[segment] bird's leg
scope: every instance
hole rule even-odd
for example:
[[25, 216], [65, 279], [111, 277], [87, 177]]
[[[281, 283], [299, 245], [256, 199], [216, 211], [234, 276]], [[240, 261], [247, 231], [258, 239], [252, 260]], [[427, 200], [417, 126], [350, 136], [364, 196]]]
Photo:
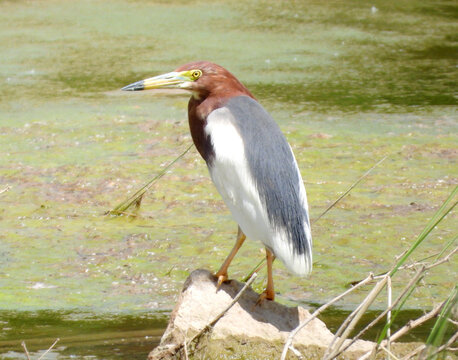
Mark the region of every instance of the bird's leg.
[[231, 262], [242, 245], [246, 238], [245, 234], [244, 234], [239, 225], [238, 230], [237, 239], [235, 244], [230, 253], [224, 262], [219, 270], [215, 275], [218, 279], [217, 286], [218, 289], [220, 287], [222, 283], [228, 280], [228, 275], [227, 271], [229, 266]]
[[267, 247], [266, 249], [267, 271], [267, 285], [265, 290], [259, 297], [256, 303], [256, 305], [257, 305], [261, 304], [265, 299], [273, 301], [275, 297], [272, 270], [273, 261], [275, 260], [275, 256]]

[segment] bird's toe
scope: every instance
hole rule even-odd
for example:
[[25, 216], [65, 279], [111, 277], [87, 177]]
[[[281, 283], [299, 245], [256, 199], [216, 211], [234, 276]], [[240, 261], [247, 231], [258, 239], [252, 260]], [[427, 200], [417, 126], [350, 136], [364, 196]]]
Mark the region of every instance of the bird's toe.
[[217, 290], [218, 290], [224, 282], [228, 281], [228, 275], [227, 273], [223, 274], [218, 273], [215, 275], [217, 278], [217, 286], [216, 284]]
[[260, 294], [258, 299], [255, 304], [255, 307], [262, 304], [265, 300], [274, 301], [275, 295], [276, 294], [272, 291], [268, 291], [267, 288], [265, 291]]

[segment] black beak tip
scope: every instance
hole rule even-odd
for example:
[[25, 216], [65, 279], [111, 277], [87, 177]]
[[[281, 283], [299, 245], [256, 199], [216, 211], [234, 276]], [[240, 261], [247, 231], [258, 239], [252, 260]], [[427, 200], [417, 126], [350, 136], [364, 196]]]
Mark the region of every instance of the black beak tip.
[[144, 90], [144, 83], [143, 81], [139, 81], [132, 84], [126, 86], [121, 89], [123, 91], [137, 91]]

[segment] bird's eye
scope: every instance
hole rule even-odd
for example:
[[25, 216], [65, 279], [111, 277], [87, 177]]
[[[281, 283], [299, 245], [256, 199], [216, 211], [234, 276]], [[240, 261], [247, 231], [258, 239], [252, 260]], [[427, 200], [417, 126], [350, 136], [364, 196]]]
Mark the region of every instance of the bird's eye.
[[203, 73], [199, 70], [195, 70], [192, 72], [192, 76], [193, 80], [197, 80], [202, 74]]

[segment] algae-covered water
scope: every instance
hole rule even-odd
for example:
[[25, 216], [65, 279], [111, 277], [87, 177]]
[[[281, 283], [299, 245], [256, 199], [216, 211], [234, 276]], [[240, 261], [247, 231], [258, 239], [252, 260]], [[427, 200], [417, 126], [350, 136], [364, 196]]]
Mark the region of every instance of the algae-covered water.
[[[0, 309], [0, 359], [22, 355], [22, 338], [44, 350], [53, 337], [61, 337], [56, 358], [92, 356], [107, 359], [140, 353], [142, 359], [155, 341], [187, 275], [196, 268], [217, 269], [233, 245], [237, 228], [208, 177], [206, 166], [193, 148], [147, 194], [136, 218], [103, 216], [108, 211], [143, 185], [191, 144], [186, 115], [188, 94], [160, 92], [123, 93], [118, 89], [134, 81], [175, 69], [183, 63], [206, 58], [227, 67], [244, 83], [279, 123], [293, 148], [306, 185], [312, 220], [382, 157], [388, 157], [361, 185], [314, 225], [314, 272], [306, 280], [289, 275], [281, 263], [275, 263], [274, 276], [278, 300], [285, 303], [320, 304], [345, 290], [350, 282], [390, 269], [396, 256], [407, 248], [457, 184], [457, 23], [458, 6], [452, 1], [272, 1], [71, 1], [0, 1]], [[456, 281], [456, 259], [449, 264], [433, 269], [406, 305], [409, 309], [424, 310], [445, 298]], [[414, 258], [421, 259], [438, 253], [457, 233], [456, 217], [451, 213], [418, 250]], [[241, 279], [263, 258], [260, 244], [247, 241], [230, 267], [230, 276]], [[135, 346], [119, 347], [119, 352], [98, 352], [90, 341], [97, 334], [124, 334], [127, 340], [147, 336]], [[365, 293], [362, 289], [338, 306], [340, 310], [353, 309]], [[42, 325], [30, 326], [26, 336], [16, 328], [35, 319]], [[405, 273], [393, 285], [397, 294], [411, 274]], [[266, 277], [261, 275], [254, 287], [261, 292]], [[80, 341], [75, 352], [65, 350]], [[384, 307], [381, 299], [374, 308]], [[53, 331], [39, 332], [41, 326]]]

